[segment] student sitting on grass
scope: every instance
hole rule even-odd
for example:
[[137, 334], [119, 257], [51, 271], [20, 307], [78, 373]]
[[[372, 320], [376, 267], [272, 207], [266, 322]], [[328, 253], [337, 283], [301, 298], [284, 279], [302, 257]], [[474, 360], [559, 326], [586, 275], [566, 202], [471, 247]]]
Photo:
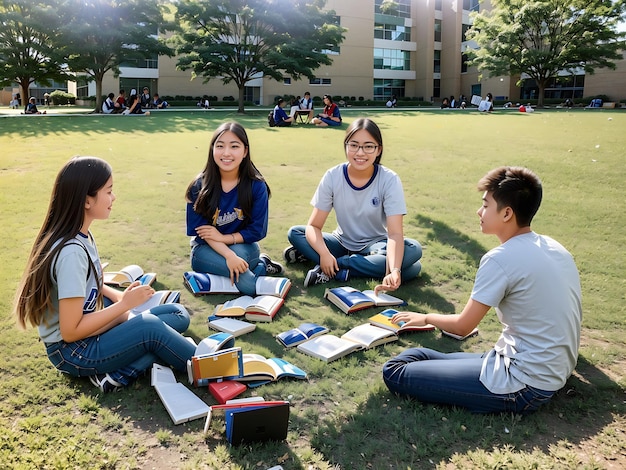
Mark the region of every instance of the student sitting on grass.
[[580, 340], [582, 310], [579, 274], [572, 256], [565, 248], [553, 239], [533, 232], [529, 226], [542, 200], [542, 185], [537, 176], [528, 169], [517, 167], [500, 167], [489, 172], [479, 181], [478, 189], [483, 192], [483, 203], [478, 212], [482, 233], [497, 235], [501, 245], [484, 254], [479, 266], [470, 298], [462, 312], [452, 315], [399, 312], [392, 317], [392, 322], [418, 326], [431, 324], [443, 330], [463, 336], [472, 331], [493, 306], [503, 327], [500, 337], [493, 348], [487, 354], [462, 352], [444, 353], [425, 348], [408, 349], [383, 366], [383, 379], [392, 392], [413, 397], [421, 401], [464, 407], [475, 413], [529, 413], [548, 402], [557, 390], [563, 387], [576, 365]]
[[283, 108], [285, 101], [283, 98], [279, 98], [279, 99], [273, 111], [273, 116], [276, 127], [286, 127], [290, 126], [294, 122], [295, 116], [288, 116], [286, 112], [285, 112]]
[[267, 235], [269, 187], [252, 161], [247, 133], [241, 125], [235, 122], [228, 122], [221, 125], [214, 133], [210, 144], [207, 162], [201, 173], [191, 181], [186, 191], [187, 209], [187, 235], [191, 236], [191, 268], [195, 271], [229, 277], [244, 295], [256, 295], [256, 280], [258, 276], [282, 273], [283, 266], [271, 260], [267, 254], [260, 253], [259, 243]]
[[[287, 247], [284, 252], [285, 260], [289, 263], [312, 261], [317, 265], [307, 273], [304, 284], [308, 286], [327, 282], [332, 279], [344, 282], [350, 277], [362, 277], [383, 279], [383, 286], [398, 288], [402, 281], [416, 278], [421, 270], [420, 260], [423, 250], [418, 242], [403, 236], [403, 217], [407, 213], [402, 184], [398, 175], [380, 164], [383, 151], [382, 135], [378, 126], [371, 119], [361, 118], [354, 121], [347, 129], [343, 144], [348, 162], [337, 165], [325, 173], [311, 201], [314, 208], [306, 226], [293, 226], [288, 233], [288, 239], [292, 246]], [[332, 234], [321, 231], [333, 207], [335, 211], [338, 227]]]
[[165, 304], [135, 315], [128, 311], [149, 300], [154, 293], [153, 287], [135, 282], [122, 292], [103, 284], [103, 274], [97, 247], [89, 229], [94, 221], [108, 219], [115, 199], [111, 167], [103, 160], [93, 157], [75, 157], [62, 168], [55, 181], [46, 219], [34, 242], [16, 298], [15, 312], [20, 326], [36, 325], [50, 361], [60, 371], [76, 377], [88, 376], [93, 384], [103, 392], [115, 391], [129, 384], [156, 362], [169, 365], [182, 372], [186, 370], [186, 362], [195, 354], [195, 347], [179, 333], [188, 329], [190, 321], [189, 314], [183, 306], [178, 304]]
[[334, 127], [342, 125], [342, 120], [339, 108], [333, 101], [330, 95], [327, 94], [323, 96], [324, 109], [323, 112], [314, 117], [310, 122], [318, 127], [327, 127], [329, 126]]

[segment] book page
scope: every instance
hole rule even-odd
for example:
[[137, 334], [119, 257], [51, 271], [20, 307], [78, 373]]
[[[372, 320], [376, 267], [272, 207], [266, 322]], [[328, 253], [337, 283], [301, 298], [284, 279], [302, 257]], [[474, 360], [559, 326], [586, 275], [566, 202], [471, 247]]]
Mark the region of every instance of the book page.
[[355, 342], [346, 340], [333, 335], [323, 335], [305, 342], [297, 346], [298, 350], [305, 353], [323, 360], [330, 361], [337, 359], [359, 349], [363, 349], [362, 345]]
[[256, 328], [255, 324], [232, 318], [211, 317], [208, 323], [209, 327], [219, 331], [227, 332], [234, 336], [238, 336], [252, 331]]
[[341, 338], [362, 344], [365, 348], [369, 348], [377, 344], [383, 339], [388, 339], [384, 342], [397, 340], [399, 338], [394, 333], [386, 329], [372, 325], [368, 323], [367, 324], [363, 324], [353, 328], [344, 334]]
[[406, 302], [396, 297], [390, 295], [382, 292], [377, 295], [374, 290], [364, 290], [363, 293], [365, 295], [373, 301], [377, 306], [396, 305], [402, 305]]
[[290, 282], [287, 278], [281, 277], [261, 276], [256, 279], [256, 291], [258, 295], [266, 295], [277, 296], [282, 297], [286, 288], [287, 283]]
[[275, 372], [275, 375], [278, 379], [282, 376], [286, 376], [304, 379], [308, 375], [303, 370], [285, 360], [278, 358], [271, 358], [266, 361], [271, 365]]

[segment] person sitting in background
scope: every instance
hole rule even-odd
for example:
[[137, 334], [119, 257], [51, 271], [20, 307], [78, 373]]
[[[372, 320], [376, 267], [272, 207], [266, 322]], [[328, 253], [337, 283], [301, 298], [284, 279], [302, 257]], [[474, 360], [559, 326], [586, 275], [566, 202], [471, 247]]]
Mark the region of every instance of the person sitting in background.
[[454, 96], [452, 96], [454, 95], [450, 96], [450, 108], [455, 108], [457, 107], [457, 103]]
[[12, 100], [10, 102], [10, 109], [18, 109], [19, 105], [19, 102], [16, 95], [15, 94], [12, 96]]
[[24, 113], [27, 114], [46, 114], [46, 111], [40, 112], [37, 107], [36, 103], [36, 99], [32, 96], [29, 100], [29, 102], [26, 106]]
[[139, 96], [136, 93], [134, 94], [131, 93], [129, 107], [123, 111], [123, 114], [128, 115], [150, 115], [150, 111], [144, 112], [142, 109]]
[[299, 97], [292, 98], [290, 102], [290, 111], [289, 116], [294, 118], [295, 120], [296, 115], [296, 111], [300, 111], [300, 97], [298, 96]]
[[447, 97], [444, 97], [440, 106], [440, 109], [445, 109], [450, 107], [450, 103]]
[[168, 102], [161, 99], [160, 98], [158, 93], [154, 93], [151, 105], [152, 108], [160, 109], [164, 109], [168, 107], [169, 106]]
[[319, 127], [335, 126], [339, 126], [342, 124], [342, 120], [339, 108], [333, 101], [330, 95], [327, 94], [323, 96], [323, 101], [325, 105], [323, 112], [319, 114], [311, 120], [311, 124], [312, 123]]
[[143, 92], [140, 97], [140, 103], [142, 108], [152, 108], [152, 103], [151, 98], [148, 87], [143, 87]]
[[387, 101], [386, 106], [389, 108], [395, 108], [397, 105], [397, 100], [396, 95], [392, 95], [392, 97]]
[[127, 102], [126, 98], [125, 91], [124, 89], [119, 89], [119, 94], [116, 100], [117, 106], [121, 111], [124, 111], [127, 107]]
[[107, 114], [114, 114], [120, 112], [121, 112], [121, 110], [118, 106], [116, 109], [116, 104], [117, 104], [114, 100], [114, 95], [113, 93], [109, 93], [107, 97], [104, 101], [102, 105], [102, 113]]
[[279, 98], [278, 102], [273, 111], [274, 122], [276, 127], [287, 127], [291, 125], [295, 118], [292, 116], [288, 116], [282, 107], [286, 101], [282, 98]]

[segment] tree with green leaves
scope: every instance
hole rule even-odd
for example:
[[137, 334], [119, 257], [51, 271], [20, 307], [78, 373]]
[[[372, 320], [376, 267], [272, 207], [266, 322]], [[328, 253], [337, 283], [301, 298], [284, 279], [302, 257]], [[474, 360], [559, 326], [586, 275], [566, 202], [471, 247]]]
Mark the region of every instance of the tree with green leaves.
[[336, 48], [343, 40], [344, 29], [338, 25], [333, 11], [324, 11], [325, 0], [180, 0], [177, 4], [176, 20], [181, 24], [181, 31], [174, 38], [179, 57], [177, 65], [182, 70], [192, 69], [192, 77], [202, 76], [205, 83], [217, 77], [226, 84], [232, 82], [238, 86], [238, 112], [244, 113], [244, 88], [249, 81], [262, 76], [281, 81], [286, 74], [297, 80], [303, 77], [314, 78], [314, 71], [322, 65], [330, 65], [332, 61], [327, 52]]
[[24, 104], [28, 100], [30, 84], [37, 82], [43, 85], [49, 85], [54, 81], [60, 81], [68, 78], [61, 66], [62, 61], [55, 46], [58, 29], [58, 19], [54, 2], [50, 1], [16, 0], [0, 0], [0, 85], [10, 85], [17, 82]]
[[546, 86], [551, 79], [558, 77], [559, 72], [580, 69], [592, 74], [596, 68], [615, 68], [614, 60], [621, 59], [625, 34], [616, 30], [626, 11], [626, 0], [492, 0], [493, 9], [473, 15], [473, 25], [467, 37], [476, 41], [478, 48], [467, 52], [472, 64], [494, 76], [527, 74], [530, 78], [535, 80], [539, 89], [538, 106], [543, 106], [544, 92]]
[[101, 112], [103, 78], [107, 72], [112, 71], [116, 77], [120, 74], [120, 65], [125, 64], [143, 64], [146, 59], [156, 58], [160, 55], [173, 56], [173, 51], [157, 34], [163, 31], [164, 23], [162, 6], [156, 0], [69, 0], [64, 2], [63, 8], [60, 13], [63, 20], [62, 35], [62, 48], [69, 68], [73, 73], [85, 74], [96, 83], [96, 105], [95, 112]]

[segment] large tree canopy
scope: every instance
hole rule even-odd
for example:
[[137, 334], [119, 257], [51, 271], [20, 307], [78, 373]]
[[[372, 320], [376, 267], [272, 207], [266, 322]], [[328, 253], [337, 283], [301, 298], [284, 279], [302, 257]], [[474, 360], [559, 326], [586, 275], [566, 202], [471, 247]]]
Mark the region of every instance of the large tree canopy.
[[0, 0], [0, 85], [19, 84], [23, 101], [28, 100], [28, 94], [31, 83], [37, 82], [44, 85], [49, 85], [52, 81], [68, 79], [61, 67], [57, 49], [55, 48], [58, 20], [54, 3], [48, 1], [20, 0]]
[[618, 23], [623, 20], [626, 9], [625, 0], [493, 0], [493, 9], [473, 16], [473, 25], [467, 37], [476, 41], [478, 48], [467, 53], [479, 70], [488, 71], [492, 76], [503, 75], [520, 75], [524, 73], [535, 80], [539, 89], [538, 106], [543, 106], [544, 89], [548, 82], [562, 71], [573, 71], [579, 67], [592, 74], [596, 68], [608, 67], [615, 68], [614, 60], [620, 59], [624, 43], [624, 33], [617, 32]]
[[176, 18], [181, 26], [181, 31], [174, 39], [179, 56], [178, 67], [183, 70], [192, 69], [192, 77], [201, 76], [206, 81], [218, 77], [225, 83], [235, 82], [239, 91], [239, 112], [244, 112], [244, 89], [247, 82], [262, 75], [277, 80], [282, 80], [285, 73], [297, 80], [302, 77], [314, 78], [314, 70], [323, 65], [330, 65], [332, 61], [326, 52], [335, 48], [342, 42], [344, 30], [337, 24], [334, 12], [322, 10], [326, 0], [181, 0], [177, 5]]
[[120, 65], [157, 57], [159, 55], [173, 55], [173, 51], [157, 36], [164, 23], [162, 12], [159, 2], [152, 0], [67, 0], [60, 13], [63, 19], [62, 37], [63, 49], [69, 69], [73, 72], [86, 74], [96, 82], [96, 112], [100, 112], [102, 97], [102, 81], [105, 74], [111, 70], [118, 77]]

